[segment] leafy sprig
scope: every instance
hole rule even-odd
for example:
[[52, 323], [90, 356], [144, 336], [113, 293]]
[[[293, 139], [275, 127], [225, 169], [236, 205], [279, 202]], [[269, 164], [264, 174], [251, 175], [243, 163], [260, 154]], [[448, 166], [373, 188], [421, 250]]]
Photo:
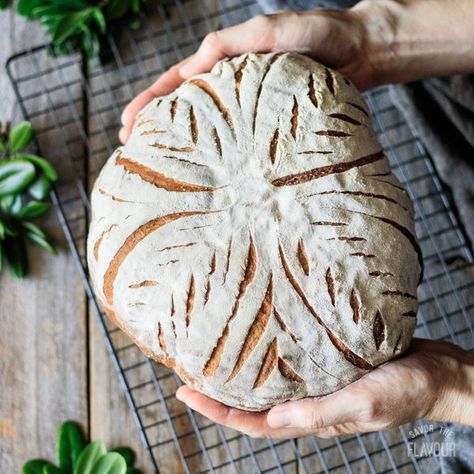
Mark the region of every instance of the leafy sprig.
[[56, 444], [56, 465], [42, 459], [34, 459], [27, 462], [22, 469], [22, 474], [140, 474], [139, 470], [134, 467], [135, 459], [135, 453], [128, 447], [120, 447], [107, 452], [104, 442], [98, 441], [87, 443], [78, 424], [72, 421], [66, 421], [59, 427]]
[[57, 178], [57, 173], [51, 164], [43, 158], [23, 151], [29, 144], [33, 136], [33, 130], [29, 122], [20, 122], [10, 130], [6, 123], [0, 130], [0, 271], [6, 258], [11, 275], [18, 278], [25, 277], [27, 269], [26, 239], [54, 254], [55, 248], [41, 229], [31, 220], [42, 216], [48, 212], [50, 205], [43, 200], [47, 197], [53, 183]]
[[107, 32], [112, 24], [121, 21], [126, 21], [131, 28], [137, 28], [140, 24], [139, 13], [143, 8], [144, 0], [18, 0], [17, 10], [19, 14], [28, 18], [37, 20], [51, 37], [53, 51], [57, 54], [63, 54], [79, 49], [85, 52], [89, 59], [94, 62], [98, 61], [103, 41]]

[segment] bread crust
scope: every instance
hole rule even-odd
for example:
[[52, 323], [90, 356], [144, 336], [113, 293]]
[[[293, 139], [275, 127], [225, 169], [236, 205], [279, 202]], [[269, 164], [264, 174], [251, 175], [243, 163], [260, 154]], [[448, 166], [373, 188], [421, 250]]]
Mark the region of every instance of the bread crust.
[[105, 312], [149, 357], [173, 369], [186, 384], [228, 405], [249, 410], [263, 410], [283, 401], [327, 394], [339, 389], [407, 349], [416, 323], [416, 289], [422, 273], [422, 259], [415, 235], [412, 205], [403, 187], [393, 174], [372, 129], [367, 108], [359, 93], [346, 78], [306, 57], [295, 53], [272, 54], [249, 54], [219, 62], [211, 72], [188, 80], [170, 95], [154, 100], [139, 113], [129, 141], [109, 158], [91, 192], [93, 215], [88, 238], [88, 256], [91, 279]]

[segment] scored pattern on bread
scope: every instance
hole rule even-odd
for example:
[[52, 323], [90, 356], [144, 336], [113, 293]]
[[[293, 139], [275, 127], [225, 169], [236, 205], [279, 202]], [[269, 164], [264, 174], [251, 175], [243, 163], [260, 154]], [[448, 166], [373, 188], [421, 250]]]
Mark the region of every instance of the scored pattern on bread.
[[373, 326], [373, 332], [376, 349], [378, 350], [383, 341], [385, 337], [384, 332], [385, 332], [385, 328], [384, 323], [379, 311], [377, 311], [377, 312], [374, 319]]
[[334, 278], [333, 278], [330, 267], [329, 267], [326, 272], [326, 280], [327, 288], [330, 299], [333, 306], [335, 306], [335, 302], [336, 294]]
[[346, 105], [347, 104], [361, 112], [367, 117], [369, 117], [369, 113], [361, 106], [355, 103], [348, 101], [346, 101]]
[[309, 276], [310, 270], [310, 266], [307, 254], [305, 247], [304, 242], [301, 238], [298, 242], [298, 250], [297, 248], [299, 262], [306, 276]]
[[216, 252], [214, 252], [212, 258], [210, 265], [210, 269], [207, 277], [206, 290], [205, 289], [204, 305], [206, 304], [209, 298], [210, 293], [211, 289], [211, 278], [214, 273], [216, 269]]
[[326, 75], [325, 79], [328, 90], [334, 95], [335, 93], [334, 82], [334, 78], [333, 73], [330, 69], [326, 68], [325, 71], [325, 75]]
[[294, 53], [250, 54], [218, 63], [211, 72], [189, 79], [170, 95], [153, 101], [139, 114], [129, 142], [114, 153], [101, 172], [92, 192], [93, 217], [88, 238], [89, 267], [95, 290], [107, 314], [150, 356], [175, 369], [182, 380], [223, 403], [251, 410], [261, 410], [285, 400], [324, 395], [344, 386], [407, 349], [416, 321], [416, 287], [422, 276], [422, 256], [414, 233], [413, 210], [405, 190], [391, 173], [388, 163], [373, 134], [366, 105], [352, 84], [335, 71]]
[[255, 277], [257, 264], [256, 248], [252, 238], [250, 235], [250, 240], [245, 271], [239, 286], [239, 290], [233, 306], [232, 311], [226, 322], [222, 335], [218, 339], [209, 359], [204, 365], [203, 374], [206, 376], [213, 376], [219, 366], [228, 337], [229, 333], [229, 325], [236, 316], [240, 305], [240, 302], [250, 284]]
[[[280, 244], [279, 246], [280, 258], [286, 275], [292, 287], [299, 296], [310, 313], [325, 330], [330, 340], [337, 349], [338, 350], [343, 353], [345, 358], [354, 365], [360, 368], [368, 370], [373, 368], [368, 362], [353, 352], [338, 338], [333, 333], [327, 325], [316, 312], [296, 279], [292, 273]], [[331, 283], [328, 283], [328, 291], [331, 297], [331, 303], [335, 299], [334, 290], [330, 285], [335, 285], [331, 277], [330, 279]], [[330, 269], [326, 273], [326, 279], [328, 273]]]
[[140, 288], [144, 286], [155, 286], [159, 284], [157, 281], [149, 280], [143, 280], [141, 282], [129, 285], [128, 288]]
[[384, 156], [382, 152], [378, 152], [371, 155], [365, 156], [349, 162], [339, 163], [332, 165], [324, 166], [300, 173], [278, 178], [272, 181], [273, 186], [281, 186], [296, 185], [321, 178], [333, 174], [342, 173], [354, 168], [361, 167], [374, 162], [384, 159]]
[[235, 92], [237, 101], [240, 107], [240, 86], [243, 75], [244, 70], [248, 63], [249, 56], [247, 54], [242, 60], [234, 74], [235, 88]]
[[360, 304], [358, 297], [354, 288], [352, 288], [350, 298], [350, 305], [352, 309], [353, 315], [353, 320], [355, 324], [358, 324], [359, 320], [359, 316]]
[[248, 358], [263, 335], [269, 321], [273, 306], [272, 305], [272, 280], [270, 275], [269, 284], [261, 306], [250, 328], [233, 369], [227, 380], [228, 381], [235, 377], [241, 369], [247, 358]]
[[323, 191], [325, 192], [315, 193], [309, 196], [317, 195], [340, 194], [348, 194], [354, 196], [360, 196], [372, 198], [377, 199], [381, 199], [386, 201], [391, 202], [402, 208], [403, 210], [408, 211], [407, 207], [401, 204], [396, 200], [390, 197], [384, 195], [364, 192], [360, 191]]
[[194, 276], [192, 273], [191, 276], [188, 291], [186, 305], [186, 327], [190, 326], [191, 321], [192, 313], [194, 305], [195, 293], [195, 283]]
[[362, 125], [362, 123], [354, 118], [353, 118], [346, 114], [335, 113], [327, 115], [329, 116], [329, 117], [347, 122], [354, 125]]
[[278, 351], [277, 340], [275, 337], [269, 345], [264, 357], [256, 378], [252, 388], [255, 389], [261, 387], [265, 383], [276, 366], [278, 361]]
[[138, 175], [142, 180], [152, 184], [157, 187], [162, 188], [168, 191], [179, 192], [213, 192], [217, 190], [216, 188], [205, 186], [196, 185], [184, 182], [167, 177], [163, 174], [155, 171], [134, 161], [129, 158], [123, 157], [119, 155], [116, 159], [115, 163], [124, 167], [125, 170], [129, 173]]

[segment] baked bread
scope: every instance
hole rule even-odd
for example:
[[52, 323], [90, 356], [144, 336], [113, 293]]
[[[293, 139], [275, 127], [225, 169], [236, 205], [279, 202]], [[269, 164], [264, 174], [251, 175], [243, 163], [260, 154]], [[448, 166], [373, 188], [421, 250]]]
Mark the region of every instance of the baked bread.
[[105, 311], [148, 355], [174, 369], [187, 384], [228, 405], [258, 411], [290, 399], [327, 394], [342, 387], [407, 349], [415, 326], [417, 306], [416, 288], [422, 273], [422, 257], [415, 237], [412, 206], [407, 194], [393, 174], [373, 133], [366, 106], [354, 86], [339, 74], [300, 54], [250, 54], [219, 62], [211, 72], [188, 80], [170, 95], [154, 100], [138, 115], [130, 140], [108, 159], [92, 191], [92, 219], [88, 241], [89, 274]]

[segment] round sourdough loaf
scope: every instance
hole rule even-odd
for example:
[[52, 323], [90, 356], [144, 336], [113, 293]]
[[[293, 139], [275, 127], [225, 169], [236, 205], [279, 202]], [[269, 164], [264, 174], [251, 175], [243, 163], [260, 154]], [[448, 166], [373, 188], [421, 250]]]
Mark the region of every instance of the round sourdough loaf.
[[372, 130], [366, 106], [354, 86], [341, 75], [300, 54], [250, 54], [219, 62], [211, 72], [189, 79], [172, 94], [152, 101], [138, 116], [129, 141], [109, 158], [96, 182], [92, 194], [92, 219], [88, 241], [89, 270], [97, 295], [106, 313], [151, 357], [173, 368], [186, 383], [225, 404], [250, 410], [262, 410], [286, 400], [326, 394], [344, 386], [407, 349], [416, 321], [417, 302], [416, 291], [422, 272], [422, 259], [414, 231], [412, 206], [406, 192], [393, 175]]

